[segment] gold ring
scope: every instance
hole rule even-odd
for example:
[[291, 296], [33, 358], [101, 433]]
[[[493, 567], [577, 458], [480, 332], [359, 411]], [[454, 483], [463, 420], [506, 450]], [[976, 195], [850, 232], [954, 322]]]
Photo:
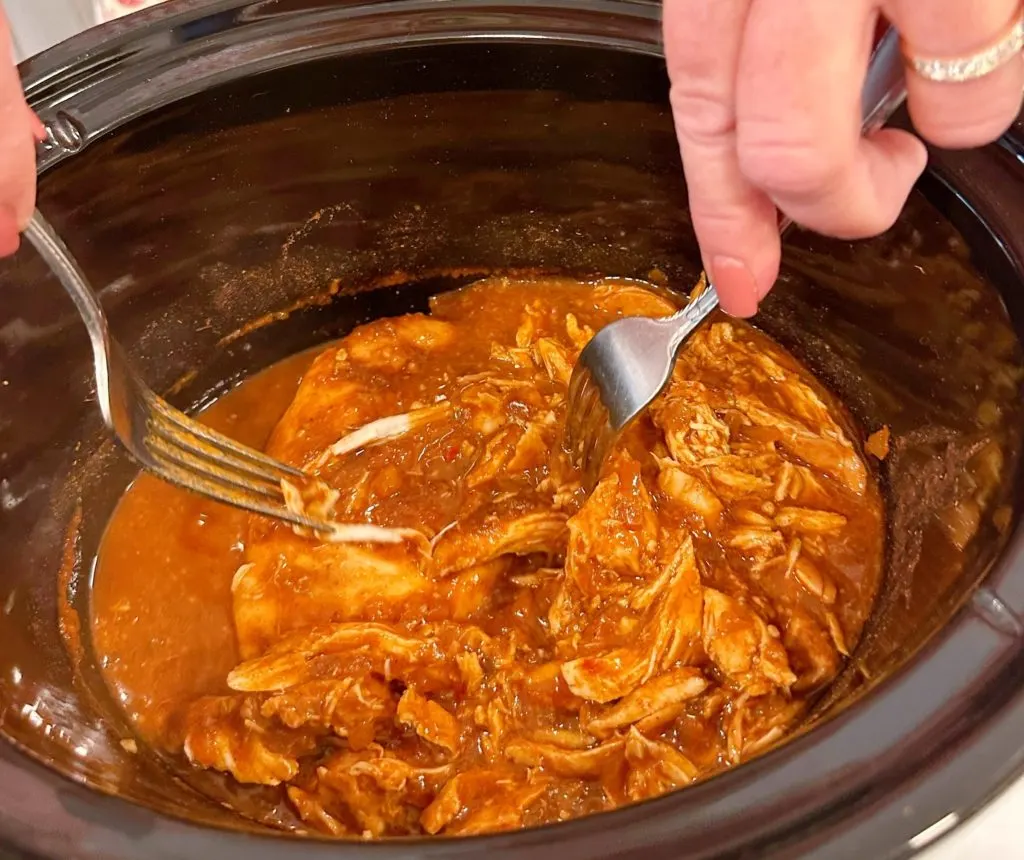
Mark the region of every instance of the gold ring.
[[[974, 80], [987, 76], [1020, 55], [1024, 47], [1024, 14], [1021, 14], [1003, 37], [989, 47], [975, 54], [957, 58], [930, 58], [917, 56], [905, 51], [905, 57], [908, 64], [920, 77], [930, 81], [942, 83], [956, 83]], [[904, 41], [904, 49], [908, 47]]]

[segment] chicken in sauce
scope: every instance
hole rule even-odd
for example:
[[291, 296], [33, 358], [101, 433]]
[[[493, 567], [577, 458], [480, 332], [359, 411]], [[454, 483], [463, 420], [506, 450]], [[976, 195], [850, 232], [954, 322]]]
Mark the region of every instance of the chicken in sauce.
[[881, 498], [843, 408], [783, 349], [745, 323], [719, 316], [686, 344], [667, 390], [617, 446], [589, 497], [560, 444], [569, 375], [578, 354], [597, 328], [623, 315], [670, 313], [673, 306], [643, 285], [623, 282], [511, 281], [496, 279], [434, 298], [430, 314], [377, 320], [359, 328], [315, 358], [267, 445], [268, 452], [314, 476], [307, 485], [285, 487], [290, 505], [338, 523], [333, 534], [313, 535], [256, 516], [248, 520], [241, 566], [225, 571], [239, 659], [220, 693], [175, 702], [161, 741], [198, 767], [222, 771], [242, 783], [279, 787], [308, 829], [336, 836], [469, 835], [568, 819], [659, 795], [740, 763], [782, 739], [836, 675], [858, 639], [880, 583], [884, 531]]

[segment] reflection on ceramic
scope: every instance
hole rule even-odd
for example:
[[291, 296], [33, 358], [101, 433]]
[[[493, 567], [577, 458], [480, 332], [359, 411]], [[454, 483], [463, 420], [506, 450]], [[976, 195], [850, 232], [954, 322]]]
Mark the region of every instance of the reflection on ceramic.
[[[456, 285], [450, 271], [538, 266], [645, 277], [655, 266], [672, 282], [691, 283], [698, 269], [666, 98], [655, 2], [587, 0], [340, 2], [325, 0], [177, 0], [80, 38], [30, 66], [29, 95], [61, 143], [44, 155], [40, 202], [98, 285], [133, 276], [111, 304], [112, 323], [151, 384], [163, 388], [198, 370], [176, 403], [196, 402], [286, 354], [337, 336], [364, 319], [419, 309], [428, 295]], [[977, 579], [1017, 617], [1024, 617], [1024, 534], [1002, 552], [998, 530], [1017, 526], [1000, 515], [981, 520], [990, 535], [968, 559], [944, 548], [974, 528], [974, 516], [927, 522], [912, 515], [976, 491], [960, 461], [980, 452], [975, 417], [1018, 431], [1021, 397], [1006, 386], [1024, 322], [1024, 173], [1020, 134], [983, 153], [934, 153], [921, 196], [889, 238], [853, 247], [803, 235], [788, 252], [786, 276], [760, 323], [815, 367], [865, 424], [886, 423], [900, 436], [930, 424], [890, 463], [891, 492], [908, 502], [893, 532], [893, 552], [924, 558], [923, 575], [888, 593], [878, 620], [915, 617], [917, 626], [879, 625], [871, 651], [857, 656], [866, 675], [884, 682], [816, 730], [742, 768], [654, 802], [535, 832], [493, 838], [483, 852], [540, 860], [576, 855], [656, 858], [730, 850], [763, 856], [783, 839], [788, 853], [829, 845], [819, 856], [894, 856], [931, 838], [950, 811], [962, 819], [1017, 772], [1024, 743], [1024, 694], [1019, 688], [1022, 639], [990, 624], [992, 602], [978, 600]], [[16, 594], [0, 628], [0, 733], [45, 766], [0, 742], [0, 843], [15, 842], [35, 855], [89, 860], [244, 855], [250, 860], [360, 857], [366, 847], [239, 836], [222, 828], [246, 823], [168, 776], [153, 749], [128, 750], [122, 709], [99, 676], [86, 640], [77, 679], [54, 620], [75, 610], [88, 619], [89, 566], [106, 514], [135, 470], [100, 432], [83, 330], [60, 324], [71, 308], [28, 251], [2, 269], [1, 327], [14, 323], [0, 343], [0, 473], [20, 502], [0, 517], [0, 608]], [[383, 857], [468, 855], [477, 843], [376, 846]], [[305, 308], [267, 328], [240, 331], [247, 321], [286, 307]], [[97, 745], [85, 758], [66, 745], [60, 729]], [[79, 541], [64, 542], [80, 498], [84, 513]], [[999, 474], [1021, 477], [1010, 456]], [[53, 574], [68, 560], [60, 589]]]
[[97, 17], [100, 22], [104, 22], [156, 5], [165, 0], [95, 0]]

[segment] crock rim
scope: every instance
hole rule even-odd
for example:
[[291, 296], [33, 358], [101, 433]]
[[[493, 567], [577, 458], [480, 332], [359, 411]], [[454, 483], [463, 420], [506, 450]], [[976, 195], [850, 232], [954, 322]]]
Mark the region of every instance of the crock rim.
[[[121, 847], [95, 856], [180, 856], [163, 849], [177, 842], [203, 854], [221, 853], [231, 839], [252, 858], [358, 851], [402, 855], [455, 857], [479, 850], [507, 856], [553, 850], [591, 856], [641, 851], [696, 833], [693, 857], [740, 849], [797, 853], [812, 846], [823, 856], [907, 857], [920, 849], [969, 817], [1024, 770], [1024, 656], [1020, 633], [998, 627], [987, 610], [1003, 582], [1024, 577], [1024, 533], [1019, 528], [991, 571], [985, 585], [924, 648], [868, 696], [810, 732], [752, 762], [693, 787], [637, 805], [567, 823], [511, 833], [452, 840], [420, 840], [354, 844], [301, 840], [275, 833], [240, 832], [197, 825], [85, 786], [6, 747], [0, 757], [0, 784], [12, 791], [20, 779], [58, 799], [44, 825], [47, 833], [60, 826], [93, 836], [91, 844]], [[265, 0], [179, 0], [85, 32], [21, 65], [27, 96], [51, 132], [40, 158], [40, 171], [51, 169], [121, 123], [92, 125], [78, 109], [84, 99], [98, 99], [120, 73], [156, 56], [165, 58], [188, 41], [155, 48], [147, 39], [217, 15], [274, 6]], [[630, 21], [633, 35], [573, 36], [572, 41], [605, 49], [659, 53], [657, 0], [503, 0], [447, 0], [448, 14], [470, 8], [482, 13], [515, 10], [542, 17], [586, 8]], [[353, 0], [335, 5], [339, 14], [440, 12], [432, 0]], [[0, 836], [34, 851], [26, 823], [0, 816]], [[1019, 124], [1001, 143], [1009, 151], [1023, 152]], [[546, 36], [496, 30], [488, 36], [507, 41]], [[979, 695], [982, 690], [1003, 690], [1002, 695]], [[456, 41], [466, 35], [457, 33], [438, 41]], [[69, 795], [77, 799], [72, 806], [59, 799]], [[118, 823], [128, 818], [135, 822], [128, 829]], [[183, 87], [170, 102], [188, 94]]]

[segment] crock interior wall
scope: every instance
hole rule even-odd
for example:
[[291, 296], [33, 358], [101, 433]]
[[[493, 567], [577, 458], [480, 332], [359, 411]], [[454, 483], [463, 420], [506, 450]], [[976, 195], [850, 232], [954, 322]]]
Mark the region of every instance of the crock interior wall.
[[[568, 46], [464, 44], [413, 48], [304, 64], [221, 86], [128, 125], [43, 176], [40, 201], [103, 295], [114, 330], [153, 387], [162, 390], [192, 371], [196, 376], [173, 397], [182, 406], [206, 401], [240, 378], [290, 353], [337, 337], [368, 318], [422, 308], [428, 296], [495, 270], [534, 270], [643, 277], [656, 268], [680, 288], [692, 284], [700, 265], [688, 219], [662, 64], [651, 57]], [[58, 583], [65, 532], [78, 504], [85, 510], [68, 595], [86, 620], [89, 566], [108, 514], [135, 470], [98, 425], [85, 332], [67, 299], [30, 250], [0, 268], [4, 285], [0, 449], [5, 477], [0, 537], [8, 561], [0, 573], [0, 595], [13, 594], [0, 635], [0, 732], [69, 775], [159, 809], [230, 826], [238, 821], [176, 780], [146, 750], [131, 756], [117, 742], [130, 731], [103, 685], [89, 652], [86, 622], [81, 660], [69, 660], [58, 630]], [[797, 235], [782, 284], [758, 321], [829, 382], [866, 429], [889, 425], [899, 434], [926, 427], [945, 427], [944, 447], [970, 446], [974, 407], [989, 395], [983, 365], [966, 358], [954, 365], [942, 351], [969, 321], [982, 327], [989, 342], [1005, 342], [1009, 331], [998, 293], [988, 285], [968, 315], [955, 297], [972, 276], [945, 268], [933, 291], [900, 279], [910, 265], [897, 248], [917, 233], [922, 265], [950, 240], [948, 215], [970, 239], [973, 262], [994, 285], [1016, 298], [1019, 276], [988, 231], [946, 185], [932, 177], [889, 237], [857, 246]], [[856, 660], [876, 680], [897, 665], [946, 620], [999, 549], [997, 534], [987, 527], [967, 559], [894, 560], [877, 617]], [[905, 504], [913, 469], [927, 449], [911, 447], [881, 469], [890, 508]], [[254, 319], [326, 291], [336, 279], [340, 294], [222, 346], [221, 340]], [[1006, 493], [1015, 486], [1017, 439], [1008, 440]], [[809, 254], [828, 255], [837, 266], [817, 279]], [[851, 671], [828, 704], [842, 703], [861, 676]], [[1005, 427], [1019, 426], [1016, 398], [1005, 398]], [[905, 527], [925, 529], [927, 499]], [[883, 296], [892, 289], [901, 293], [899, 313]]]

